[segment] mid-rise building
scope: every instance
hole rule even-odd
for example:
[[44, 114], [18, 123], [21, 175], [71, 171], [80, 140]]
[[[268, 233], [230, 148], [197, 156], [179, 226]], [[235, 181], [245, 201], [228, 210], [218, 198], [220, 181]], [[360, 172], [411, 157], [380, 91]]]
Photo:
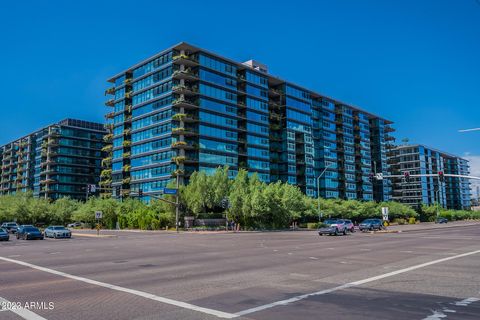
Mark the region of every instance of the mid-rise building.
[[66, 119], [55, 124], [48, 126], [0, 147], [0, 157], [1, 161], [0, 174], [0, 194], [12, 194], [30, 191], [37, 197], [52, 199], [57, 199], [61, 197], [69, 197], [75, 199], [84, 199], [87, 195], [87, 185], [98, 185], [101, 171], [101, 161], [104, 156], [102, 149], [104, 145], [103, 138], [106, 132], [103, 124], [71, 119]]
[[[439, 177], [433, 176], [425, 177], [410, 177], [409, 181], [398, 178], [393, 181], [393, 200], [417, 207], [421, 206], [422, 204], [431, 205], [438, 203], [444, 208], [453, 209], [470, 209], [470, 184], [469, 179], [453, 177], [445, 177], [443, 183]], [[406, 171], [411, 175], [437, 175], [440, 171], [445, 174], [462, 175], [469, 176], [469, 166], [468, 161], [459, 157], [421, 145], [402, 145], [392, 149], [390, 160], [393, 175], [404, 175]]]
[[[257, 173], [261, 180], [267, 182], [283, 181], [299, 186], [307, 195], [315, 197], [318, 189], [322, 197], [368, 200], [389, 200], [391, 189], [388, 181], [373, 184], [369, 177], [373, 169], [388, 175], [387, 149], [393, 139], [390, 135], [392, 122], [363, 110], [268, 74], [267, 66], [253, 60], [242, 63], [236, 62], [186, 43], [180, 43], [157, 54], [108, 79], [112, 86], [105, 92], [113, 96], [105, 104], [113, 109], [107, 114], [111, 155], [106, 160], [107, 168], [101, 173], [106, 185], [111, 184], [114, 190], [122, 189], [122, 196], [141, 189], [147, 200], [149, 194], [157, 194], [178, 174], [182, 183], [195, 170], [213, 171], [217, 166], [229, 165], [232, 178], [242, 167], [251, 174]], [[325, 173], [317, 187], [317, 178], [325, 169]]]

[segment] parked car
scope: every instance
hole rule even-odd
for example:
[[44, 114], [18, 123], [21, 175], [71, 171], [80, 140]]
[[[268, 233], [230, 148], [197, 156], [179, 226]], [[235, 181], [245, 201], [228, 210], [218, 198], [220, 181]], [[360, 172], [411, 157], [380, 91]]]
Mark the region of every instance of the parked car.
[[9, 241], [9, 234], [8, 230], [7, 230], [4, 228], [0, 228], [0, 241]]
[[15, 222], [6, 222], [1, 225], [0, 228], [4, 228], [5, 229], [10, 233], [16, 233], [18, 228], [18, 224]]
[[359, 229], [362, 231], [368, 231], [381, 230], [384, 228], [382, 219], [366, 219], [359, 224]]
[[348, 219], [341, 219], [345, 222], [347, 230], [352, 233], [356, 232], [355, 231], [355, 227], [352, 221]]
[[323, 226], [318, 229], [318, 232], [320, 236], [325, 235], [323, 234], [336, 235], [342, 234], [346, 235], [348, 230], [347, 229], [347, 225], [344, 220], [340, 219], [327, 219], [323, 224]]
[[437, 218], [435, 222], [435, 223], [439, 224], [448, 223], [448, 219], [444, 218]]
[[18, 230], [16, 235], [17, 239], [31, 240], [36, 239], [44, 240], [44, 236], [41, 231], [37, 228], [32, 226], [20, 226]]
[[75, 223], [71, 223], [66, 226], [69, 228], [73, 228], [82, 226], [82, 223], [80, 222], [73, 222]]
[[71, 231], [68, 229], [62, 226], [48, 226], [44, 231], [44, 236], [48, 238], [52, 238], [50, 237], [57, 238], [71, 238]]

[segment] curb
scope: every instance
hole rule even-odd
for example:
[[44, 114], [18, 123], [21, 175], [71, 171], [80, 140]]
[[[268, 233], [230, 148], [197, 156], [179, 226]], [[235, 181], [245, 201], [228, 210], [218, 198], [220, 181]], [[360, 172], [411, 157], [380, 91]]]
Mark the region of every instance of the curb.
[[412, 232], [416, 232], [432, 230], [440, 230], [448, 228], [452, 228], [465, 227], [479, 226], [480, 228], [480, 224], [478, 222], [477, 224], [461, 225], [449, 225], [442, 227], [432, 228], [434, 227], [418, 229], [400, 230], [394, 230], [378, 231], [374, 231], [370, 233], [399, 233]]
[[80, 233], [72, 233], [72, 236], [86, 237], [101, 238], [109, 238], [118, 237], [115, 235], [98, 235], [94, 234]]

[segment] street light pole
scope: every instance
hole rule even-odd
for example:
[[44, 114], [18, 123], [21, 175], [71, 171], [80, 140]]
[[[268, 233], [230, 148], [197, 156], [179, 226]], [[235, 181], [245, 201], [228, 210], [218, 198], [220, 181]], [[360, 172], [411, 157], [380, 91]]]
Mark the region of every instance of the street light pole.
[[321, 220], [323, 217], [323, 215], [320, 210], [320, 179], [325, 173], [327, 169], [331, 167], [331, 164], [327, 165], [317, 178], [317, 194], [318, 206], [319, 222], [321, 222]]

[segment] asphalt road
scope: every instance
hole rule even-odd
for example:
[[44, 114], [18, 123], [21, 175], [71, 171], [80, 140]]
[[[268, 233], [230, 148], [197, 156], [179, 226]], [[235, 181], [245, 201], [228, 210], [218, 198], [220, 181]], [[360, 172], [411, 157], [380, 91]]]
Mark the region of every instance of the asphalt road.
[[216, 319], [225, 318], [248, 319], [449, 319], [480, 319], [480, 224], [475, 226], [447, 228], [391, 234], [369, 234], [357, 233], [346, 236], [319, 236], [314, 232], [281, 232], [220, 234], [122, 232], [115, 236], [101, 238], [80, 236], [65, 240], [26, 241], [13, 239], [0, 243], [0, 306], [11, 306], [6, 301], [21, 305], [29, 304], [29, 309], [0, 311], [0, 319], [70, 319]]

